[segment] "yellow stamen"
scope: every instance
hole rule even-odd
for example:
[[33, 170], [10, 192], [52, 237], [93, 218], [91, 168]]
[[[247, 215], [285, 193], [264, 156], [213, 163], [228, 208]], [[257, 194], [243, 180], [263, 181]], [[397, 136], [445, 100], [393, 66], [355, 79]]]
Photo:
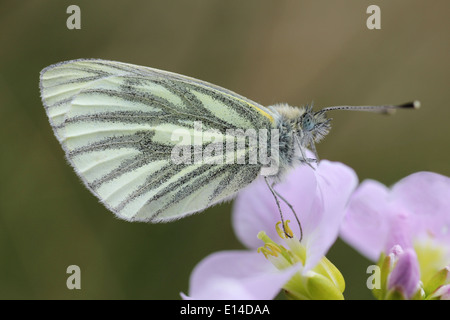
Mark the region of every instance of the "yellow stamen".
[[284, 228], [289, 237], [292, 238], [293, 236], [293, 232], [290, 228], [288, 224], [289, 222], [290, 224], [290, 220], [286, 220], [285, 224], [285, 228]]
[[282, 252], [279, 247], [270, 243], [266, 243], [265, 246], [270, 253], [272, 255], [276, 257], [278, 257], [278, 253], [280, 253]]
[[267, 253], [267, 249], [263, 247], [259, 247], [257, 250], [258, 253], [262, 253], [265, 257], [267, 260], [268, 258]]
[[269, 243], [267, 243], [263, 246], [265, 247], [259, 247], [257, 250], [258, 253], [263, 253], [266, 259], [268, 258], [268, 255], [275, 256], [273, 257], [278, 257], [278, 253], [282, 253], [281, 249], [276, 245]]
[[286, 220], [284, 224], [284, 229], [280, 228], [281, 222], [282, 221], [278, 221], [276, 224], [276, 231], [281, 239], [286, 239], [286, 234], [291, 238], [293, 237], [293, 233], [288, 224], [289, 222], [290, 224], [290, 220]]
[[280, 227], [281, 221], [278, 221], [276, 224], [276, 231], [278, 234], [280, 238], [285, 238], [284, 230], [283, 232]]

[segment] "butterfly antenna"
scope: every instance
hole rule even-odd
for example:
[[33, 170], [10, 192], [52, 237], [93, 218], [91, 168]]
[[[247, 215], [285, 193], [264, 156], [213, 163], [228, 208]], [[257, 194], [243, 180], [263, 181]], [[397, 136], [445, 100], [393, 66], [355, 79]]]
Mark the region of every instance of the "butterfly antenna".
[[398, 109], [416, 109], [420, 108], [420, 102], [418, 100], [398, 105], [391, 105], [369, 106], [337, 106], [327, 107], [317, 112], [317, 113], [321, 113], [334, 110], [346, 110], [365, 111], [378, 113], [385, 114], [390, 114], [394, 113]]

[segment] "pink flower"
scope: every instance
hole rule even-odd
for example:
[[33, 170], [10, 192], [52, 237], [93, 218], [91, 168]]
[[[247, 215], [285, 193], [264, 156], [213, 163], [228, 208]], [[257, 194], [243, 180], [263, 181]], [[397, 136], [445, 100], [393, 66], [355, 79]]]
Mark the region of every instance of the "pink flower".
[[276, 185], [275, 190], [285, 198], [294, 208], [301, 222], [303, 231], [303, 240], [299, 242], [299, 230], [289, 207], [280, 201], [284, 217], [293, 222], [289, 225], [293, 230], [293, 238], [279, 239], [285, 235], [276, 224], [280, 219], [275, 199], [262, 178], [256, 181], [239, 193], [234, 205], [233, 224], [237, 237], [249, 250], [219, 252], [211, 254], [199, 263], [191, 273], [189, 296], [182, 294], [183, 298], [200, 299], [273, 299], [283, 289], [293, 298], [301, 299], [324, 298], [341, 298], [344, 285], [342, 275], [324, 256], [337, 238], [346, 203], [357, 184], [357, 177], [353, 170], [341, 163], [322, 161], [315, 171], [305, 165], [292, 170], [283, 182]]
[[371, 260], [376, 261], [382, 256], [391, 259], [387, 287], [382, 298], [395, 291], [405, 299], [430, 297], [440, 286], [448, 284], [442, 276], [443, 282], [437, 283], [431, 281], [433, 277], [450, 263], [450, 178], [438, 174], [429, 172], [418, 172], [399, 181], [390, 189], [373, 180], [366, 180], [360, 185], [351, 198], [346, 215], [341, 228], [341, 237], [360, 252]]
[[390, 252], [390, 261], [395, 266], [389, 274], [387, 286], [388, 291], [398, 292], [408, 299], [412, 298], [416, 292], [420, 289], [420, 272], [416, 253], [412, 248], [408, 248], [404, 252], [401, 246], [395, 245]]

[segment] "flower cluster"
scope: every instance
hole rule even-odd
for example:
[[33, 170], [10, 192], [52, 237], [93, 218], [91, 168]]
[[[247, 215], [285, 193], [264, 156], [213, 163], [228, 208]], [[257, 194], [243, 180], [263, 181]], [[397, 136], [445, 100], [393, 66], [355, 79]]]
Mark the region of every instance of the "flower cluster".
[[381, 273], [381, 279], [380, 288], [374, 288], [374, 295], [379, 299], [450, 299], [450, 178], [432, 172], [418, 172], [399, 181], [392, 188], [388, 188], [378, 182], [371, 180], [364, 181], [352, 196], [348, 206], [346, 215], [341, 227], [341, 237], [365, 256], [374, 261], [378, 261]]
[[[233, 226], [238, 238], [248, 249], [213, 253], [198, 264], [191, 274], [189, 295], [182, 294], [183, 299], [274, 299], [282, 290], [288, 299], [344, 299], [345, 284], [342, 273], [324, 256], [339, 236], [362, 254], [375, 262], [378, 272], [371, 285], [374, 296], [379, 299], [450, 299], [450, 178], [430, 172], [421, 172], [410, 175], [389, 188], [373, 180], [366, 180], [358, 186], [357, 176], [351, 168], [340, 163], [323, 160], [314, 170], [308, 166], [301, 166], [291, 171], [284, 181], [274, 186], [275, 193], [281, 195], [285, 201], [278, 201], [285, 219], [284, 225], [280, 221], [280, 214], [272, 193], [262, 178], [241, 191], [235, 201], [233, 213]], [[297, 213], [302, 228], [289, 221], [297, 221], [293, 211]]]

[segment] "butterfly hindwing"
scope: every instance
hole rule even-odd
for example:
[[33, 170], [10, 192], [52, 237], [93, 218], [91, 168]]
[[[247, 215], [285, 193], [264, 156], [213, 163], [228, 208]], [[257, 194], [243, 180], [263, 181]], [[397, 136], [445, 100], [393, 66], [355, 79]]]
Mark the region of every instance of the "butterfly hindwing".
[[[68, 160], [87, 187], [94, 194], [112, 211], [119, 217], [127, 220], [160, 221], [175, 219], [204, 209], [231, 196], [256, 178], [261, 168], [259, 164], [211, 163], [173, 163], [171, 156], [173, 148], [180, 141], [171, 139], [173, 132], [179, 131], [188, 132], [193, 137], [203, 134], [196, 131], [195, 124], [201, 122], [202, 130], [215, 130], [223, 133], [228, 129], [250, 129], [271, 128], [274, 121], [272, 111], [235, 93], [203, 81], [160, 70], [104, 60], [74, 60], [50, 66], [41, 72], [41, 95], [52, 127], [66, 154]], [[258, 152], [247, 147], [246, 152]]]

